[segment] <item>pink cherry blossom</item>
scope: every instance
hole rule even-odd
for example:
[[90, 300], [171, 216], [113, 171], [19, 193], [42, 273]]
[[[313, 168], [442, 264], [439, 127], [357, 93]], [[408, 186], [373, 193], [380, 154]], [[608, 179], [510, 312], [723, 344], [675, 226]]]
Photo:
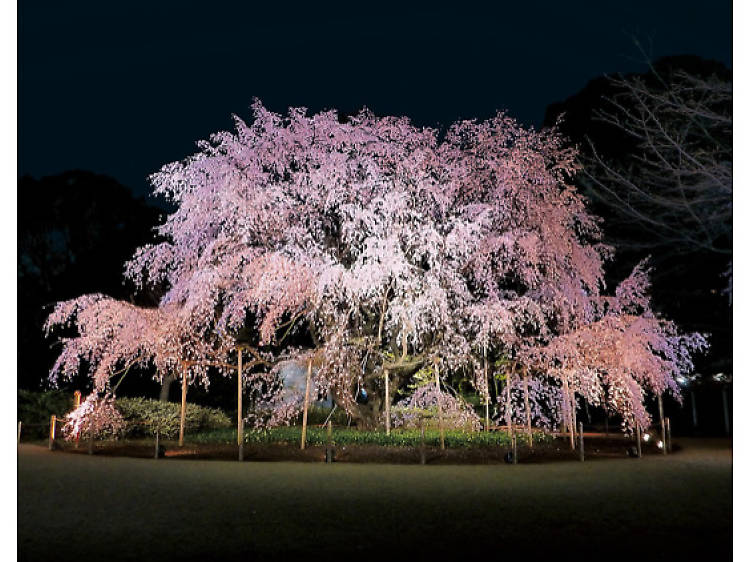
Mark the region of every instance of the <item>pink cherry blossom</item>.
[[[610, 295], [604, 285], [604, 265], [614, 251], [602, 243], [598, 222], [570, 181], [578, 169], [575, 152], [555, 130], [525, 129], [503, 113], [484, 121], [464, 121], [453, 124], [441, 139], [436, 129], [414, 127], [407, 118], [377, 117], [365, 109], [344, 123], [333, 110], [309, 116], [305, 108], [291, 108], [287, 115], [274, 114], [256, 101], [251, 124], [235, 117], [235, 132], [220, 132], [199, 143], [196, 155], [168, 164], [150, 178], [157, 192], [177, 207], [157, 229], [161, 241], [141, 248], [126, 266], [126, 275], [140, 286], [161, 283], [168, 289], [158, 309], [148, 310], [94, 295], [58, 304], [47, 325], [76, 324], [79, 335], [66, 341], [51, 376], [71, 375], [85, 364], [101, 390], [116, 371], [130, 364], [155, 365], [157, 378], [189, 359], [192, 379], [206, 381], [209, 366], [225, 362], [239, 332], [247, 333], [266, 361], [250, 377], [262, 392], [266, 419], [282, 422], [292, 419], [300, 402], [282, 399], [273, 364], [283, 359], [314, 364], [314, 385], [331, 393], [340, 406], [365, 426], [382, 421], [386, 370], [394, 389], [404, 388], [420, 368], [438, 362], [442, 377], [469, 372], [483, 397], [489, 396], [485, 362], [511, 361], [519, 370], [509, 375], [513, 389], [521, 368], [529, 376], [535, 423], [552, 426], [577, 397], [598, 405], [607, 393], [609, 407], [623, 415], [628, 425], [649, 421], [643, 403], [646, 392], [676, 392], [675, 376], [692, 368], [691, 355], [706, 346], [702, 335], [680, 335], [676, 327], [650, 310], [646, 267], [640, 266]], [[365, 404], [355, 398], [364, 390], [371, 399]]]

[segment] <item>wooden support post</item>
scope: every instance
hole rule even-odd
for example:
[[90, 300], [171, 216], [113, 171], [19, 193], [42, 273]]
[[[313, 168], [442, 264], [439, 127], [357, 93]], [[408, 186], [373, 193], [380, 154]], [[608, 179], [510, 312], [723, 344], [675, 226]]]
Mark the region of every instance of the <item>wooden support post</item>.
[[[74, 409], [79, 409], [81, 402], [81, 392], [77, 390], [74, 393]], [[75, 449], [79, 448], [80, 436], [80, 431], [75, 436]]]
[[515, 366], [515, 363], [514, 366], [508, 374], [506, 381], [505, 390], [506, 398], [505, 419], [508, 432], [512, 439], [513, 434], [512, 425], [512, 412], [511, 389], [512, 373]]
[[243, 389], [242, 351], [242, 350], [239, 346], [237, 349], [238, 358], [237, 371], [237, 405], [238, 409], [237, 418], [237, 433], [238, 455], [238, 460], [243, 462], [244, 452], [244, 425], [242, 401]]
[[184, 444], [184, 439], [186, 415], [186, 404], [187, 382], [187, 372], [188, 370], [187, 363], [183, 363], [182, 383], [181, 404], [180, 424], [179, 433], [179, 445], [181, 448]]
[[425, 436], [424, 423], [421, 415], [419, 419], [420, 439], [420, 446], [419, 450], [420, 454], [420, 464], [425, 466], [426, 462], [425, 441]]
[[570, 391], [571, 414], [572, 418], [572, 431], [573, 447], [575, 450], [575, 439], [576, 435], [575, 435], [577, 427], [577, 406], [575, 396], [575, 391], [571, 390]]
[[672, 449], [671, 428], [670, 423], [670, 419], [668, 416], [665, 420], [666, 430], [666, 441], [665, 446], [667, 449], [668, 453], [670, 453], [671, 455]]
[[[569, 411], [567, 416], [566, 425], [568, 425], [570, 436], [570, 440], [571, 450], [575, 450], [575, 439], [574, 420], [573, 415], [571, 411]], [[563, 378], [563, 386], [564, 400], [567, 405], [568, 410], [572, 410], [572, 404], [570, 399], [569, 386], [567, 380], [567, 378]]]
[[605, 436], [609, 436], [609, 430], [608, 426], [609, 416], [608, 399], [605, 391], [604, 401], [605, 419]]
[[514, 363], [508, 375], [506, 383], [506, 411], [505, 415], [506, 419], [506, 423], [511, 440], [512, 455], [513, 459], [512, 460], [513, 464], [517, 464], [517, 449], [516, 438], [512, 422], [512, 410], [511, 391], [512, 375], [515, 368], [516, 364]]
[[584, 442], [583, 427], [583, 423], [579, 421], [579, 457], [581, 462], [584, 462], [585, 457], [584, 456]]
[[530, 448], [533, 448], [533, 442], [531, 424], [531, 413], [529, 400], [528, 383], [528, 379], [527, 370], [525, 367], [523, 372], [524, 392], [524, 398], [526, 414], [526, 419], [528, 442]]
[[332, 427], [332, 422], [329, 420], [327, 423], [327, 436], [326, 443], [327, 441], [326, 452], [326, 463], [333, 463], [333, 450]]
[[22, 428], [22, 422], [20, 421], [18, 422], [17, 439], [17, 444], [20, 445], [20, 441]]
[[54, 449], [54, 445], [56, 429], [56, 416], [53, 414], [50, 419], [49, 437], [49, 441], [48, 445], [50, 451]]
[[312, 357], [308, 361], [308, 366], [306, 378], [306, 387], [304, 399], [303, 410], [303, 421], [301, 441], [301, 449], [304, 450], [305, 449], [306, 439], [307, 425], [308, 409], [310, 390], [311, 375], [312, 365]]
[[155, 446], [154, 459], [158, 460], [159, 456], [159, 432], [158, 427], [155, 432]]
[[665, 455], [667, 454], [666, 436], [666, 432], [664, 415], [662, 394], [659, 394], [657, 398], [658, 398], [658, 406], [660, 421], [661, 432], [662, 450], [662, 454]]
[[[496, 401], [498, 398], [499, 400], [500, 394], [500, 390], [499, 392], [497, 378], [493, 375], [491, 378], [495, 392]], [[496, 407], [495, 409], [495, 413], [497, 411]]]
[[389, 377], [389, 373], [386, 368], [384, 373], [385, 379], [385, 423], [386, 435], [389, 436], [390, 434], [390, 398]]
[[90, 420], [88, 430], [89, 428], [88, 455], [93, 455], [94, 451], [94, 437], [93, 422], [91, 421]]
[[439, 376], [439, 362], [436, 360], [434, 364], [435, 366], [435, 382], [437, 394], [438, 425], [439, 429], [440, 437], [440, 446], [441, 450], [445, 450], [445, 440], [443, 423], [442, 408], [442, 395], [440, 387]]
[[485, 407], [485, 431], [489, 431], [489, 386], [487, 353], [486, 342], [483, 347], [484, 371], [485, 382], [486, 386]]
[[640, 425], [636, 423], [636, 438], [637, 454], [638, 458], [642, 458], [641, 436], [641, 432]]

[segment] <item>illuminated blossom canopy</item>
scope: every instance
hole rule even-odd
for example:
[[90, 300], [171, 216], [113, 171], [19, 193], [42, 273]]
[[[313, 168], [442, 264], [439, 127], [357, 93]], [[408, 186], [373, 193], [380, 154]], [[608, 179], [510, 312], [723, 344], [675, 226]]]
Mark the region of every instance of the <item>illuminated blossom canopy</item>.
[[210, 337], [193, 329], [189, 318], [182, 315], [183, 309], [168, 305], [157, 308], [144, 308], [97, 293], [58, 303], [43, 326], [49, 334], [55, 328], [76, 327], [76, 336], [62, 338], [63, 348], [50, 373], [50, 380], [55, 384], [59, 376], [70, 378], [85, 368], [93, 380], [95, 391], [107, 391], [114, 376], [125, 374], [132, 367], [155, 368], [155, 378], [159, 380], [173, 372], [186, 367], [190, 377], [205, 383], [209, 365], [227, 353], [233, 341], [226, 338]]
[[[576, 155], [555, 130], [527, 130], [502, 113], [485, 121], [459, 121], [445, 131], [414, 127], [407, 118], [377, 117], [366, 110], [344, 121], [334, 110], [309, 116], [304, 108], [291, 108], [286, 116], [272, 113], [256, 101], [250, 125], [236, 117], [236, 132], [221, 132], [199, 143], [199, 152], [182, 161], [168, 164], [150, 178], [157, 192], [177, 207], [157, 229], [163, 241], [140, 249], [126, 267], [126, 273], [139, 287], [156, 283], [168, 288], [158, 310], [139, 310], [101, 299], [100, 311], [73, 301], [58, 306], [49, 324], [61, 324], [77, 315], [80, 337], [68, 340], [54, 371], [70, 373], [81, 356], [93, 363], [96, 373], [139, 353], [153, 361], [161, 374], [173, 360], [227, 353], [240, 333], [271, 361], [280, 359], [313, 363], [316, 386], [331, 391], [335, 401], [364, 426], [379, 423], [384, 405], [384, 376], [387, 372], [393, 389], [404, 388], [415, 373], [436, 363], [442, 376], [470, 371], [477, 389], [487, 397], [485, 362], [512, 364], [511, 381], [522, 371], [536, 402], [574, 400], [576, 394], [597, 404], [610, 392], [609, 406], [628, 421], [645, 423], [644, 392], [676, 391], [674, 376], [691, 367], [690, 354], [705, 343], [699, 335], [680, 336], [672, 324], [655, 316], [648, 307], [646, 274], [640, 267], [609, 297], [605, 293], [603, 264], [613, 251], [602, 243], [598, 224], [569, 179], [577, 172]], [[364, 404], [356, 398], [364, 391], [370, 399]]]

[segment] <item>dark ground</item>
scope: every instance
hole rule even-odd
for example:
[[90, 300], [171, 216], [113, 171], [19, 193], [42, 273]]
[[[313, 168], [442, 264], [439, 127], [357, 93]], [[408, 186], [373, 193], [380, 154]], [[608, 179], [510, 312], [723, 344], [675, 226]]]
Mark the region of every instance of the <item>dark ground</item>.
[[160, 460], [64, 454], [33, 445], [19, 446], [18, 483], [18, 530], [19, 560], [191, 560], [318, 559], [443, 560], [450, 554], [487, 560], [536, 560], [541, 556], [581, 560], [728, 560], [731, 554], [732, 490], [732, 457], [730, 441], [682, 439], [675, 442], [682, 448], [671, 456], [650, 455], [640, 459], [603, 459], [592, 462], [554, 462], [513, 465], [435, 466], [339, 463], [249, 462]]

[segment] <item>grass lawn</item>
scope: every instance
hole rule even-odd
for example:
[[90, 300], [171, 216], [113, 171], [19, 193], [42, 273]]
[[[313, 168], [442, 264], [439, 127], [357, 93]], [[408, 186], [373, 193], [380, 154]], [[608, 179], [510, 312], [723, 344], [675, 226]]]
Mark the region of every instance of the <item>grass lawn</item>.
[[190, 461], [171, 459], [156, 460], [67, 454], [32, 445], [20, 445], [18, 469], [18, 530], [19, 560], [206, 560], [245, 560], [299, 557], [307, 559], [342, 558], [397, 560], [405, 558], [440, 560], [454, 550], [463, 558], [486, 553], [488, 559], [537, 560], [537, 555], [551, 554], [598, 561], [617, 559], [664, 560], [726, 557], [731, 551], [731, 451], [728, 441], [694, 441], [681, 438], [682, 451], [666, 458], [658, 455], [632, 459], [518, 465], [442, 466], [268, 462]]

